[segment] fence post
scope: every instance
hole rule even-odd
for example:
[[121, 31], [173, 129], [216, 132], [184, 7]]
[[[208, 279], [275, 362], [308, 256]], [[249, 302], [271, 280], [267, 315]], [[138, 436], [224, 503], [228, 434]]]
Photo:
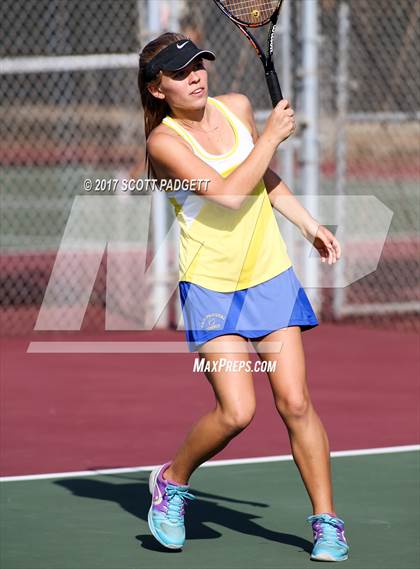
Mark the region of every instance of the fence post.
[[[167, 205], [167, 200], [164, 192], [160, 191], [153, 191], [152, 214], [152, 227], [153, 253], [155, 265], [155, 271], [153, 276], [152, 291], [152, 321], [156, 323], [155, 328], [168, 328], [169, 316], [166, 306], [167, 298], [166, 292], [169, 263], [169, 257], [167, 247], [163, 246], [167, 232], [168, 219]], [[157, 0], [148, 0], [148, 30], [151, 38], [161, 33], [160, 11], [162, 3]], [[162, 311], [161, 317], [159, 319], [159, 313]]]
[[[302, 9], [302, 43], [303, 55], [302, 68], [303, 102], [302, 163], [302, 189], [304, 196], [304, 205], [316, 220], [318, 213], [319, 187], [319, 169], [320, 165], [319, 152], [319, 127], [318, 110], [319, 98], [318, 73], [318, 0], [303, 0]], [[314, 260], [312, 253], [313, 249], [312, 245], [307, 249], [308, 253], [304, 258], [303, 277], [303, 285], [312, 288], [307, 292], [316, 311], [320, 311], [321, 296], [319, 289], [319, 259]]]
[[[348, 61], [350, 13], [349, 5], [345, 2], [340, 2], [338, 14], [338, 58], [337, 81], [337, 110], [336, 133], [336, 165], [335, 188], [337, 214], [336, 218], [341, 235], [345, 235], [344, 229], [345, 217], [343, 198], [346, 188], [347, 132], [346, 134], [347, 122], [348, 86]], [[342, 311], [345, 301], [345, 288], [334, 286], [333, 291], [333, 313], [334, 319], [338, 319], [342, 316]], [[334, 285], [344, 281], [345, 264], [346, 256], [344, 253], [336, 265], [334, 273]]]
[[[293, 100], [292, 61], [292, 54], [291, 7], [290, 2], [285, 2], [280, 14], [281, 54], [282, 63], [281, 66], [281, 84], [284, 96], [292, 105], [295, 109], [295, 104]], [[290, 188], [293, 192], [295, 183], [294, 174], [294, 158], [295, 146], [293, 137], [282, 143], [279, 147], [281, 166], [280, 176]], [[295, 228], [292, 223], [286, 223], [282, 232], [287, 245], [289, 255], [293, 260], [294, 254], [294, 246]]]

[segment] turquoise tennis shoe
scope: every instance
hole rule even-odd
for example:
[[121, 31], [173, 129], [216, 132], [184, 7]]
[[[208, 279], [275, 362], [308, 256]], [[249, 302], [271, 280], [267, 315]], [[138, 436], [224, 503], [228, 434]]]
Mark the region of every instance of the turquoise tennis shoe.
[[348, 553], [349, 549], [344, 532], [344, 521], [339, 518], [324, 513], [307, 517], [307, 521], [311, 523], [313, 532], [314, 544], [310, 559], [318, 561], [343, 561], [348, 559]]
[[162, 466], [156, 467], [151, 473], [149, 479], [149, 489], [152, 496], [152, 503], [148, 515], [148, 525], [153, 535], [164, 547], [172, 549], [181, 549], [184, 544], [186, 535], [184, 522], [185, 508], [186, 501], [194, 499], [195, 495], [189, 494], [189, 485], [181, 485], [165, 480], [162, 475], [170, 463], [167, 463]]

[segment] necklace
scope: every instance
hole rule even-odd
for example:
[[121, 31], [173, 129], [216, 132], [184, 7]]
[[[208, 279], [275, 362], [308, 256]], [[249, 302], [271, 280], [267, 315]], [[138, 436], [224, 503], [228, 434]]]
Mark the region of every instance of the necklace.
[[201, 132], [206, 133], [212, 132], [218, 129], [219, 129], [219, 125], [207, 130], [200, 128], [195, 127], [189, 124], [187, 124], [183, 121], [182, 120], [178, 120], [179, 123], [186, 128], [188, 128], [192, 130], [201, 131]]

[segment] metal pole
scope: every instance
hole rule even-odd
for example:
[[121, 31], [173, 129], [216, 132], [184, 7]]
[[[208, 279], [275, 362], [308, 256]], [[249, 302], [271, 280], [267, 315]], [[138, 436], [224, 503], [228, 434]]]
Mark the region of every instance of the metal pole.
[[[292, 59], [291, 30], [291, 5], [290, 1], [286, 1], [282, 9], [280, 19], [281, 49], [282, 66], [281, 67], [281, 84], [284, 96], [293, 105]], [[293, 192], [294, 184], [294, 146], [293, 141], [288, 140], [280, 146], [281, 172], [281, 177]], [[292, 223], [287, 222], [283, 233], [286, 242], [289, 255], [293, 260], [295, 228]]]
[[[318, 219], [319, 169], [320, 165], [319, 154], [319, 135], [318, 106], [319, 102], [318, 83], [318, 0], [303, 0], [302, 5], [303, 12], [302, 16], [302, 33], [303, 55], [302, 69], [303, 79], [303, 106], [304, 124], [302, 140], [302, 177], [304, 200], [305, 207], [315, 219]], [[314, 255], [312, 245], [308, 243], [307, 253], [304, 260], [303, 285], [312, 288], [312, 291], [307, 291], [315, 310], [320, 310], [321, 296], [319, 292], [320, 276], [319, 265], [320, 261], [319, 256]]]
[[[176, 275], [177, 280], [178, 278], [179, 247], [180, 237], [180, 229], [178, 221], [174, 219], [171, 213], [168, 213], [170, 230], [173, 237], [170, 248], [168, 251], [168, 273]], [[179, 32], [181, 31], [179, 22], [184, 4], [182, 0], [170, 0], [169, 5], [170, 3], [169, 27], [170, 31]], [[174, 303], [174, 311], [175, 323], [179, 329], [184, 329], [184, 323], [181, 304], [179, 297], [178, 289], [177, 287]]]
[[[336, 133], [336, 172], [335, 189], [337, 214], [336, 219], [341, 235], [345, 235], [344, 229], [345, 217], [343, 198], [346, 188], [346, 165], [347, 143], [346, 128], [348, 100], [348, 62], [350, 14], [349, 5], [345, 2], [341, 2], [339, 7], [338, 18], [338, 59], [337, 82], [337, 110]], [[346, 289], [339, 285], [344, 282], [345, 262], [347, 256], [343, 255], [335, 267], [334, 276], [333, 301], [333, 314], [336, 319], [340, 318], [342, 314], [342, 310], [345, 303]]]
[[170, 18], [169, 27], [170, 31], [179, 32], [179, 22], [180, 16], [182, 9], [182, 2], [179, 0], [170, 0]]
[[[152, 321], [156, 323], [155, 328], [168, 328], [169, 316], [166, 306], [167, 298], [166, 292], [169, 257], [166, 246], [164, 246], [167, 229], [167, 200], [164, 192], [158, 191], [153, 191], [152, 214], [152, 229], [153, 251], [155, 266], [155, 271], [153, 276], [152, 297]], [[161, 32], [160, 17], [161, 2], [158, 0], [148, 0], [148, 31], [151, 38], [156, 36]]]

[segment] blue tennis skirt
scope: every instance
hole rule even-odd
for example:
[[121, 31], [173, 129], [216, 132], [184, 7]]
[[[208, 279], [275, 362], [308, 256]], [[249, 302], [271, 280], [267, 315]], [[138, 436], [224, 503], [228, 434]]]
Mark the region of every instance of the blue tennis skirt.
[[292, 267], [278, 275], [264, 282], [249, 288], [227, 293], [214, 291], [193, 283], [185, 281], [179, 281], [179, 290], [187, 342], [190, 352], [197, 351], [202, 344], [218, 336], [229, 334], [237, 334], [247, 338], [254, 338], [266, 335], [278, 329], [298, 325], [303, 332], [320, 324], [305, 292]]

